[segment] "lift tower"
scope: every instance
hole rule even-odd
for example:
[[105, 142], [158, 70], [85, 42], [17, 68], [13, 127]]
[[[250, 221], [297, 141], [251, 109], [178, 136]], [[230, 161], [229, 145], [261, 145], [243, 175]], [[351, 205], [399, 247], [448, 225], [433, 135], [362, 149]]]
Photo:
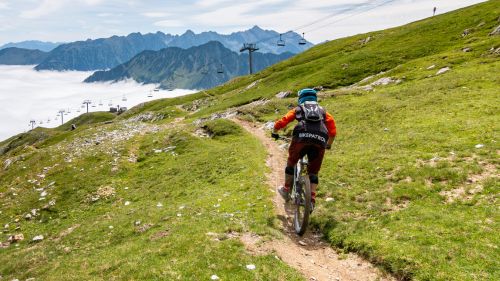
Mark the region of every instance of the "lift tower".
[[252, 53], [260, 49], [255, 45], [257, 44], [253, 43], [244, 43], [243, 47], [240, 50], [240, 52], [248, 51], [249, 53], [249, 74], [253, 74], [253, 64]]
[[88, 114], [88, 110], [89, 104], [93, 103], [89, 100], [84, 100], [83, 103], [83, 105], [86, 105], [86, 110]]
[[60, 114], [61, 118], [61, 124], [63, 125], [64, 124], [63, 119], [64, 113], [67, 112], [63, 109], [60, 109], [58, 113]]

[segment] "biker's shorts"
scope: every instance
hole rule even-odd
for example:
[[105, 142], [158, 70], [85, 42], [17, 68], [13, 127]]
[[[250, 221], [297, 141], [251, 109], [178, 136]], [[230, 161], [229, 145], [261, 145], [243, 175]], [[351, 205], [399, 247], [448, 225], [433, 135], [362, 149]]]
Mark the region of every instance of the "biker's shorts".
[[289, 148], [289, 154], [287, 162], [287, 166], [291, 167], [295, 166], [299, 159], [306, 155], [308, 156], [308, 173], [317, 175], [319, 173], [322, 163], [325, 151], [325, 148], [321, 145], [302, 142], [295, 141], [297, 140], [293, 138]]

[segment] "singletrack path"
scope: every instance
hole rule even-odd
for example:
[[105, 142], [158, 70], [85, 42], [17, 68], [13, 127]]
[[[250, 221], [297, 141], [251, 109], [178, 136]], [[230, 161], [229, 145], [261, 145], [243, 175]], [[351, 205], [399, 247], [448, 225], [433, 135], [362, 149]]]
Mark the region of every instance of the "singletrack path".
[[253, 123], [236, 119], [231, 119], [241, 126], [261, 141], [268, 151], [267, 165], [271, 168], [271, 173], [267, 175], [268, 183], [275, 195], [273, 199], [277, 216], [283, 223], [282, 229], [283, 239], [263, 240], [258, 235], [246, 234], [240, 238], [249, 252], [256, 255], [263, 254], [276, 253], [279, 258], [303, 274], [306, 280], [328, 281], [333, 280], [357, 280], [361, 281], [372, 280], [396, 280], [385, 275], [367, 261], [354, 254], [348, 254], [341, 257], [318, 235], [308, 230], [304, 236], [300, 237], [296, 235], [293, 226], [293, 211], [275, 190], [283, 182], [287, 151], [279, 147], [279, 143], [270, 138], [264, 130]]

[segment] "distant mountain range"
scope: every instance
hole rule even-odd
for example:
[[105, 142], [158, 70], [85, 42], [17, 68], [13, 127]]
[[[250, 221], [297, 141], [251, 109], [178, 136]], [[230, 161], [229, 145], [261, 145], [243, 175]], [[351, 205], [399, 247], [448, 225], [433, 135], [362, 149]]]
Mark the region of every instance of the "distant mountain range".
[[[213, 87], [223, 83], [236, 76], [248, 74], [248, 55], [237, 53], [225, 47], [221, 42], [212, 41], [205, 44], [187, 49], [183, 49], [176, 47], [171, 47], [156, 51], [144, 51], [127, 62], [107, 71], [98, 71], [84, 81], [87, 82], [116, 81], [131, 78], [141, 83], [159, 83], [161, 87], [171, 89], [175, 88], [198, 89], [204, 89]], [[265, 53], [253, 53], [254, 70], [258, 71], [294, 55], [295, 54], [288, 52], [280, 54]], [[218, 70], [223, 70], [223, 73], [218, 73]]]
[[46, 52], [50, 52], [51, 51], [63, 43], [60, 43], [46, 42], [34, 40], [29, 40], [31, 41], [25, 41], [13, 43], [9, 43], [2, 46], [0, 46], [0, 50], [3, 49], [15, 47], [15, 48], [19, 48], [33, 50], [38, 50]]
[[204, 44], [210, 41], [219, 41], [226, 47], [238, 53], [243, 43], [258, 43], [259, 51], [264, 53], [268, 52], [277, 54], [284, 52], [299, 53], [314, 45], [308, 42], [304, 45], [298, 45], [301, 36], [293, 32], [287, 33], [283, 36], [286, 46], [278, 47], [276, 43], [279, 38], [279, 32], [264, 30], [256, 26], [251, 29], [226, 35], [222, 35], [215, 32], [205, 32], [197, 34], [189, 30], [181, 35], [175, 35], [165, 34], [161, 32], [144, 34], [138, 33], [133, 33], [126, 36], [116, 36], [93, 40], [79, 41], [61, 45], [51, 51], [48, 57], [35, 68], [39, 70], [77, 70], [84, 71], [110, 69], [126, 62], [139, 53], [146, 50], [156, 51], [168, 47], [179, 47], [185, 49]]
[[0, 49], [0, 64], [7, 65], [33, 65], [41, 63], [48, 55], [48, 53], [38, 50], [31, 50], [12, 47], [10, 48]]
[[245, 43], [258, 43], [259, 52], [266, 53], [272, 53], [277, 54], [287, 52], [295, 53], [296, 54], [304, 51], [313, 46], [313, 44], [308, 42], [304, 45], [299, 45], [298, 42], [302, 37], [298, 34], [293, 32], [289, 32], [282, 35], [282, 40], [285, 41], [285, 46], [276, 46], [280, 35], [278, 32], [271, 30], [264, 30], [257, 26], [255, 26], [249, 30], [232, 33], [228, 35], [222, 35], [215, 32], [204, 32], [197, 34], [190, 30], [179, 36], [174, 36], [172, 40], [167, 43], [168, 47], [174, 47], [187, 48], [204, 44], [211, 41], [219, 41], [227, 48], [238, 53], [244, 42]]
[[145, 50], [159, 50], [166, 47], [165, 41], [169, 39], [168, 35], [159, 32], [154, 34], [147, 34], [133, 33], [126, 36], [115, 36], [93, 40], [79, 41], [61, 45], [49, 53], [48, 57], [35, 68], [37, 70], [71, 70], [88, 71], [102, 69], [109, 69], [127, 61], [137, 54]]

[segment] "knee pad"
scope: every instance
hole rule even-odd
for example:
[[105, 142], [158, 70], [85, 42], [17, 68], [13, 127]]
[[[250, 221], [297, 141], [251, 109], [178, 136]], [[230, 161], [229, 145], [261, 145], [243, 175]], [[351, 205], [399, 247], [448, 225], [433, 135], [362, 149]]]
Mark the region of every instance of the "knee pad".
[[288, 167], [288, 165], [285, 169], [285, 173], [289, 175], [294, 175], [294, 167]]
[[319, 184], [319, 177], [317, 175], [313, 174], [309, 175], [310, 182], [313, 184]]

